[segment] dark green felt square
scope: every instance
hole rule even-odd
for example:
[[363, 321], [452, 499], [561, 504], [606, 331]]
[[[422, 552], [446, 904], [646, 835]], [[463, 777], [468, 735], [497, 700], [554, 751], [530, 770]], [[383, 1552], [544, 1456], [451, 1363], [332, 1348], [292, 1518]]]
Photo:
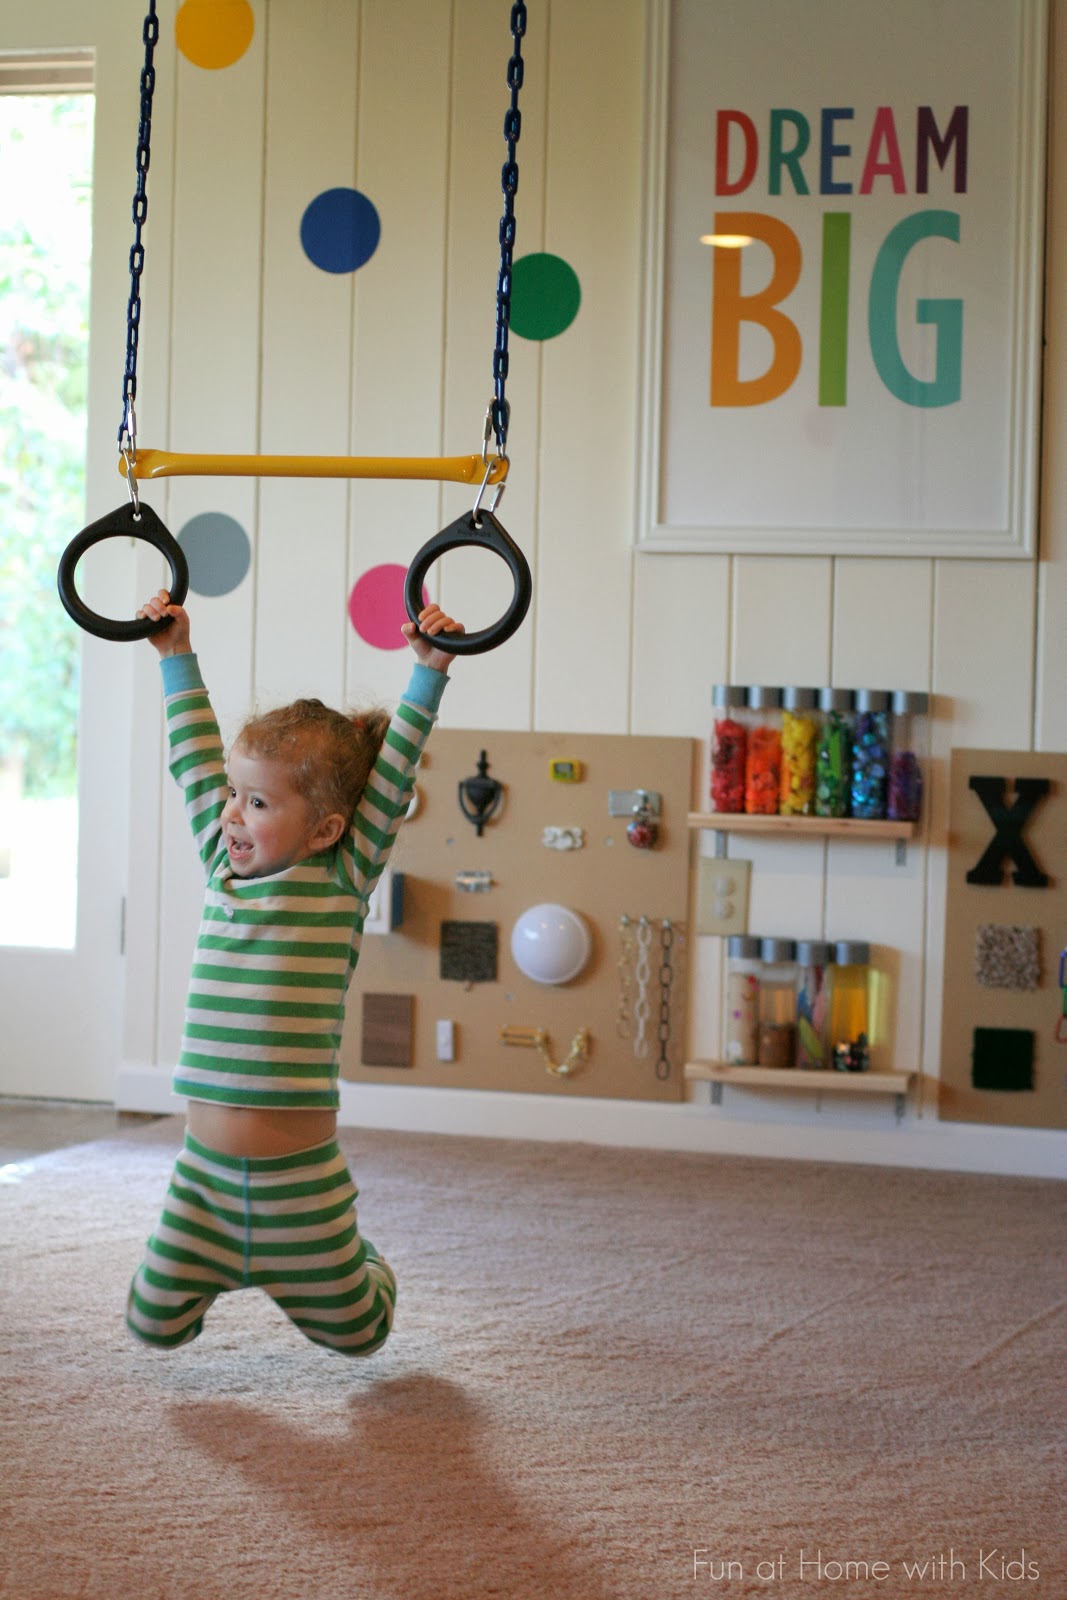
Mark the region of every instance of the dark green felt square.
[[1034, 1034], [1030, 1029], [974, 1028], [972, 1063], [972, 1085], [975, 1089], [998, 1091], [1032, 1091], [1034, 1087], [1033, 1061], [1034, 1055]]

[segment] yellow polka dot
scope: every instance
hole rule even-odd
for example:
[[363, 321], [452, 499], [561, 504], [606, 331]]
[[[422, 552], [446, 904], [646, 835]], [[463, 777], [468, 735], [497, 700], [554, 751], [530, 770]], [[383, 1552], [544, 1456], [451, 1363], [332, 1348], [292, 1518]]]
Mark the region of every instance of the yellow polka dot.
[[220, 69], [234, 64], [248, 49], [254, 30], [254, 16], [248, 0], [184, 0], [178, 11], [175, 22], [175, 36], [178, 49], [193, 64], [206, 69]]

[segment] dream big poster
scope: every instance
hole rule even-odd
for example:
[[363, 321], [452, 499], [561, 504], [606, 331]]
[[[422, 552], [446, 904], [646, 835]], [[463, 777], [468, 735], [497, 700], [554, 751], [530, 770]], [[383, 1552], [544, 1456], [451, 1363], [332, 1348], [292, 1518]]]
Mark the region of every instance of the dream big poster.
[[[649, 0], [648, 177], [639, 543], [647, 549], [1028, 557], [1034, 549], [1043, 224], [1046, 0]], [[741, 248], [700, 242], [709, 235], [746, 238]]]

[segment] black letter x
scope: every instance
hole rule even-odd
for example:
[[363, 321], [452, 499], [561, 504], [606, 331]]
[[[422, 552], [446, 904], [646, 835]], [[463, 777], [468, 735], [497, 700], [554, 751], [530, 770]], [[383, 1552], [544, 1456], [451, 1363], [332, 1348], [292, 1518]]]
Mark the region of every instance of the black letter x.
[[995, 835], [975, 867], [966, 874], [967, 881], [974, 884], [1001, 885], [1003, 881], [1001, 866], [1005, 858], [1010, 856], [1016, 867], [1011, 879], [1017, 886], [1044, 887], [1050, 882], [1048, 876], [1041, 872], [1022, 837], [1022, 831], [1037, 803], [1049, 790], [1049, 780], [1040, 778], [1014, 779], [1016, 799], [1009, 811], [1004, 804], [1005, 779], [999, 777], [971, 776], [968, 787], [977, 794], [996, 829]]

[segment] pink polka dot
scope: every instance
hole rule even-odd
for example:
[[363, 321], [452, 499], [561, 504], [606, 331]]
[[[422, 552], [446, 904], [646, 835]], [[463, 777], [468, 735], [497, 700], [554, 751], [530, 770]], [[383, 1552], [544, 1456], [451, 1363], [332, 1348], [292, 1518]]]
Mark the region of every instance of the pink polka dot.
[[[368, 569], [358, 580], [352, 590], [348, 607], [351, 624], [361, 639], [373, 647], [388, 650], [403, 648], [406, 642], [400, 630], [407, 617], [404, 596], [407, 569], [404, 565], [385, 563]], [[429, 603], [429, 596], [424, 587], [422, 596], [424, 605]]]

